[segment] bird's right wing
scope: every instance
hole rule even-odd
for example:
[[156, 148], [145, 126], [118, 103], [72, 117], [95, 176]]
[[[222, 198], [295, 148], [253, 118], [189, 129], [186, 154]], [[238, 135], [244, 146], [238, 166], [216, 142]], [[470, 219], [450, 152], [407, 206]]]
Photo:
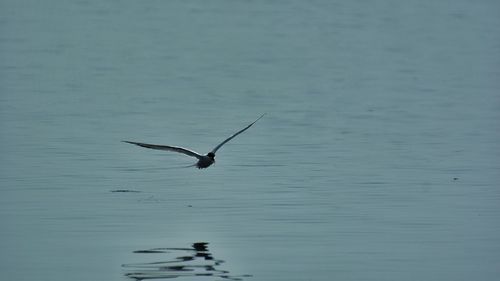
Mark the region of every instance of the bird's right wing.
[[238, 135], [242, 133], [249, 128], [264, 116], [267, 113], [265, 113], [263, 114], [253, 122], [244, 128], [237, 132], [233, 134], [233, 135], [226, 139], [221, 143], [216, 146], [212, 151], [212, 153], [214, 153], [221, 147], [232, 139]]
[[135, 142], [127, 141], [123, 141], [123, 142], [151, 149], [167, 151], [171, 151], [180, 153], [200, 159], [203, 157], [198, 153], [188, 149], [180, 147], [163, 145], [148, 144], [144, 143]]

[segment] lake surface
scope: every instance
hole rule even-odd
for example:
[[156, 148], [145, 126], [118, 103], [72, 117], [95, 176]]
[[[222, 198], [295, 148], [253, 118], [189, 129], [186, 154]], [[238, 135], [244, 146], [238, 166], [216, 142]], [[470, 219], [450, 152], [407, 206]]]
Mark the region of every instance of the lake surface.
[[[237, 1], [3, 1], [0, 5], [0, 248], [0, 271], [2, 280], [171, 280], [472, 280], [496, 280], [500, 274], [500, 22], [498, 1]], [[267, 111], [267, 116], [219, 150], [215, 165], [205, 170], [179, 168], [194, 163], [191, 157], [146, 149], [119, 142], [125, 140], [185, 146], [204, 153]]]

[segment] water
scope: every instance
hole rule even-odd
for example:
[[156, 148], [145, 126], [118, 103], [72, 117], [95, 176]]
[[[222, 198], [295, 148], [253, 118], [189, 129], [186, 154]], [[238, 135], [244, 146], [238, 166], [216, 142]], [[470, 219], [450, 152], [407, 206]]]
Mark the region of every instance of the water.
[[[121, 2], [75, 1], [2, 1], [0, 12], [0, 139], [1, 143], [0, 190], [0, 272], [5, 280], [130, 280], [153, 269], [157, 278], [173, 277], [169, 267], [153, 267], [168, 261], [179, 261], [177, 269], [196, 269], [175, 277], [179, 280], [218, 280], [226, 278], [249, 280], [495, 280], [500, 273], [499, 104], [500, 7], [496, 1], [377, 1], [317, 1], [129, 1]], [[189, 157], [144, 149], [119, 142], [125, 140], [182, 145], [203, 153], [265, 112], [265, 118], [219, 151], [216, 165], [205, 170], [176, 168], [193, 163]], [[207, 251], [191, 250], [200, 243], [206, 243]], [[150, 249], [165, 249], [155, 255]]]

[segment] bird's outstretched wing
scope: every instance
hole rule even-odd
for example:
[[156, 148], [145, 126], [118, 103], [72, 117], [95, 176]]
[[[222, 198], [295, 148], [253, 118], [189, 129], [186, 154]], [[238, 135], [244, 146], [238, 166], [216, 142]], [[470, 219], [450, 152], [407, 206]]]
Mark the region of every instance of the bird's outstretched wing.
[[232, 139], [238, 135], [242, 133], [249, 128], [265, 115], [267, 113], [265, 113], [262, 115], [253, 122], [241, 130], [231, 136], [225, 140], [221, 143], [216, 146], [211, 152], [214, 153], [221, 147]]
[[185, 148], [172, 146], [162, 145], [158, 145], [150, 144], [135, 142], [127, 141], [123, 141], [123, 142], [151, 149], [167, 151], [171, 151], [185, 154], [186, 155], [198, 158], [198, 159], [203, 158], [201, 157], [203, 156], [198, 153]]

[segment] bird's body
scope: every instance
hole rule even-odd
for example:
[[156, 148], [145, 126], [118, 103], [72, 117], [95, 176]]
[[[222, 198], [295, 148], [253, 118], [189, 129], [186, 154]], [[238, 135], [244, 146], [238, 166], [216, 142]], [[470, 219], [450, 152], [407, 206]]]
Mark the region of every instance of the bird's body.
[[243, 129], [239, 131], [223, 141], [223, 142], [219, 144], [211, 151], [205, 155], [200, 154], [196, 152], [182, 147], [174, 146], [162, 145], [158, 145], [143, 143], [128, 141], [122, 141], [124, 142], [151, 149], [170, 151], [181, 153], [198, 159], [198, 162], [193, 165], [200, 169], [206, 168], [210, 166], [215, 163], [215, 152], [225, 144], [229, 141], [249, 128], [265, 115], [265, 113], [249, 125]]
[[210, 153], [200, 158], [199, 159], [197, 163], [195, 164], [197, 168], [202, 169], [202, 168], [206, 168], [215, 163], [215, 155]]

